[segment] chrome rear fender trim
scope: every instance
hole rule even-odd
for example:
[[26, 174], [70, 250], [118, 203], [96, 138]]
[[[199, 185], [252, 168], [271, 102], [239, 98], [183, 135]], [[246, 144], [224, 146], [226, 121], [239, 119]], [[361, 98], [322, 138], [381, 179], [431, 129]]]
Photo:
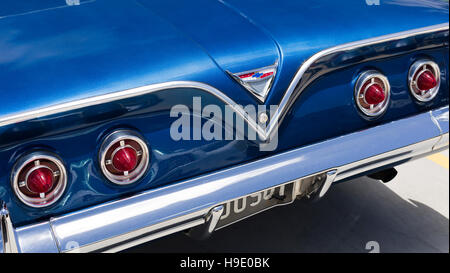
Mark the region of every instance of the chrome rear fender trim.
[[301, 65], [294, 76], [278, 105], [277, 109], [271, 118], [268, 125], [263, 127], [258, 124], [258, 122], [247, 115], [244, 109], [233, 100], [221, 91], [207, 84], [198, 82], [188, 81], [177, 81], [154, 84], [130, 89], [63, 103], [46, 107], [4, 116], [0, 116], [0, 127], [29, 120], [78, 109], [143, 95], [161, 91], [179, 88], [192, 88], [204, 91], [216, 97], [226, 104], [231, 106], [233, 110], [238, 115], [247, 122], [250, 127], [255, 130], [262, 141], [266, 140], [278, 129], [278, 125], [282, 122], [284, 116], [301, 93], [320, 73], [315, 73], [315, 76], [307, 80], [303, 80], [305, 74], [312, 66], [331, 55], [360, 48], [388, 42], [397, 41], [420, 35], [425, 35], [447, 31], [448, 36], [449, 22], [442, 24], [401, 32], [349, 43], [329, 48], [321, 51], [312, 56]]

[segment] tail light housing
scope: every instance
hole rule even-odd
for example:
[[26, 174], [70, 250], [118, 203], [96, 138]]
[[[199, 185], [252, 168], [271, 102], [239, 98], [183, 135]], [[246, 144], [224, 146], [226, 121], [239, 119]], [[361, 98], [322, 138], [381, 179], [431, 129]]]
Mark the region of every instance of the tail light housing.
[[34, 152], [19, 159], [13, 168], [11, 179], [12, 187], [19, 200], [31, 207], [44, 207], [49, 206], [59, 200], [63, 194], [67, 184], [67, 174], [64, 166], [61, 160], [55, 155], [49, 152], [43, 151]]
[[140, 179], [143, 176], [147, 169], [149, 164], [149, 150], [143, 138], [136, 132], [129, 130], [119, 130], [110, 134], [104, 139], [99, 152], [99, 159], [101, 170], [106, 178], [113, 183], [120, 185], [125, 185], [133, 183]]
[[388, 106], [390, 98], [390, 85], [388, 80], [386, 76], [375, 70], [369, 70], [361, 73], [356, 82], [354, 91], [355, 101], [358, 108], [363, 114], [370, 117], [374, 117], [379, 116], [385, 112]]
[[415, 62], [411, 65], [408, 75], [408, 79], [409, 87], [410, 91], [414, 98], [420, 102], [426, 102], [430, 101], [435, 98], [438, 92], [440, 85], [440, 70], [438, 65], [434, 62], [430, 60], [426, 59], [422, 59]]

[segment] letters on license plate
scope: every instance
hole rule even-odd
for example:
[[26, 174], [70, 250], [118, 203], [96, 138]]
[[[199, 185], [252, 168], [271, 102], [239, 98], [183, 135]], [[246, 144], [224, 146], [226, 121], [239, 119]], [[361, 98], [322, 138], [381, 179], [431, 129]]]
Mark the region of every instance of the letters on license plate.
[[216, 228], [224, 227], [235, 222], [246, 218], [275, 206], [287, 204], [293, 202], [295, 197], [293, 193], [295, 182], [286, 184], [272, 188], [230, 201], [225, 204], [224, 203], [225, 209]]

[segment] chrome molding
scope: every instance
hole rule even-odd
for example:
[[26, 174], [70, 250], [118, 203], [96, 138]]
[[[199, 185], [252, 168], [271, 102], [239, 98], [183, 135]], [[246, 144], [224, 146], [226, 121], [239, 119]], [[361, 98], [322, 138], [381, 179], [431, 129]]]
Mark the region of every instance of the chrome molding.
[[4, 202], [0, 202], [0, 233], [1, 231], [0, 238], [0, 253], [17, 253], [18, 249], [16, 240], [15, 231], [12, 224], [10, 217], [9, 212]]
[[65, 253], [76, 252], [95, 252], [114, 253], [150, 241], [175, 233], [205, 224], [205, 215], [208, 211], [202, 210], [197, 211], [197, 212], [172, 219], [140, 229], [135, 230], [112, 238], [106, 238], [103, 240], [87, 245], [82, 245], [77, 249], [62, 248], [60, 251]]
[[289, 109], [286, 109], [296, 87], [299, 83], [304, 74], [309, 68], [309, 67], [322, 58], [332, 54], [360, 47], [396, 40], [402, 39], [422, 34], [432, 33], [449, 29], [449, 22], [427, 27], [391, 34], [344, 44], [326, 49], [317, 53], [304, 62], [295, 75], [283, 97], [279, 104], [279, 106], [267, 127], [267, 133], [270, 134], [278, 127], [278, 120], [281, 124], [281, 116]]
[[175, 81], [149, 85], [125, 90], [55, 105], [0, 117], [0, 127], [37, 118], [82, 108], [106, 103], [161, 91], [178, 88], [192, 88], [204, 91], [216, 97], [226, 104], [230, 106], [242, 119], [246, 121], [251, 128], [255, 130], [262, 141], [269, 139], [271, 134], [276, 130], [284, 115], [289, 109], [290, 102], [300, 95], [302, 90], [308, 85], [303, 86], [299, 93], [294, 95], [295, 90], [306, 71], [315, 63], [328, 55], [353, 49], [402, 39], [418, 35], [442, 31], [449, 29], [449, 22], [441, 24], [382, 36], [358, 41], [344, 44], [326, 49], [315, 54], [303, 63], [296, 73], [284, 94], [274, 114], [271, 118], [267, 127], [261, 127], [258, 122], [249, 117], [241, 106], [218, 89], [204, 83], [188, 81]]
[[160, 91], [179, 88], [191, 88], [204, 91], [216, 97], [229, 106], [244, 120], [261, 136], [265, 135], [264, 129], [260, 127], [257, 123], [247, 115], [243, 108], [219, 90], [209, 85], [200, 82], [184, 81], [173, 81], [164, 83], [154, 84], [107, 94], [74, 101], [60, 104], [16, 114], [0, 117], [0, 127], [37, 118], [91, 106], [93, 106], [134, 97], [154, 93]]
[[417, 158], [433, 153], [433, 148], [435, 144], [439, 141], [440, 137], [436, 137], [431, 139], [388, 152], [349, 164], [340, 167], [335, 179], [335, 181], [339, 181], [345, 179], [350, 178], [359, 174], [390, 164], [400, 163], [404, 160], [412, 158], [416, 159]]

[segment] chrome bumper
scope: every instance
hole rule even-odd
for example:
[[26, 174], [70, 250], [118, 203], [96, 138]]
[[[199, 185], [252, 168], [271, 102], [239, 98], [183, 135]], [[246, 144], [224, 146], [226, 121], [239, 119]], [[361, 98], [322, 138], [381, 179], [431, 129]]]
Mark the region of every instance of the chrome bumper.
[[398, 164], [436, 152], [448, 146], [449, 113], [448, 106], [443, 108], [325, 141], [245, 164], [161, 188], [150, 190], [128, 198], [106, 203], [76, 212], [53, 218], [48, 221], [13, 229], [6, 209], [2, 210], [2, 244], [4, 251], [33, 252], [115, 252], [180, 231], [206, 224], [206, 232], [211, 232], [219, 217], [220, 205], [237, 198], [305, 177], [332, 170], [330, 177], [319, 192], [320, 197], [324, 195], [332, 183], [384, 166]]

